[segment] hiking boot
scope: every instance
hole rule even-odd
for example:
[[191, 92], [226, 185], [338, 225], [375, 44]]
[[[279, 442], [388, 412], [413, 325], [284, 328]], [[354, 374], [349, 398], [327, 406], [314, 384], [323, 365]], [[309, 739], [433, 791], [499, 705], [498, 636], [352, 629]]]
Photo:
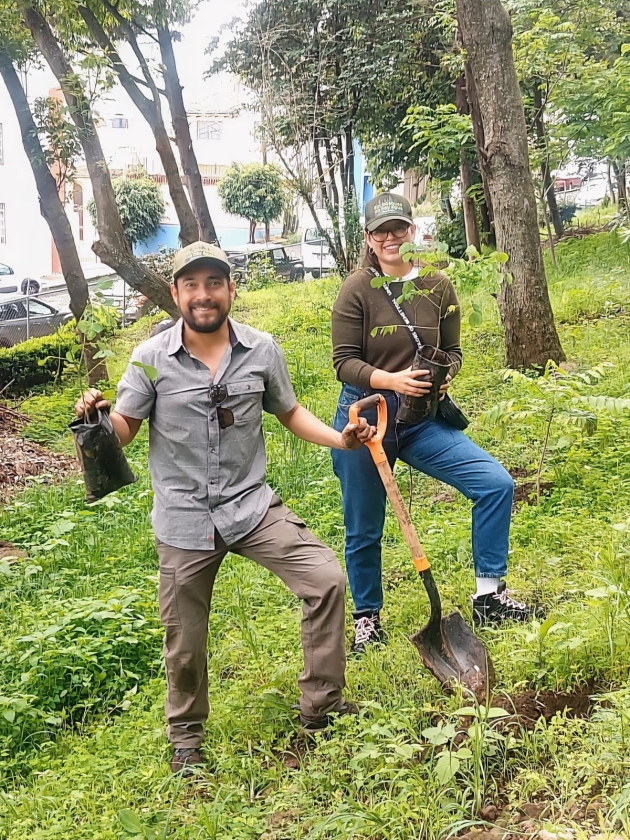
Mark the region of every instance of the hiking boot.
[[174, 748], [173, 757], [171, 763], [171, 769], [174, 774], [181, 773], [183, 777], [189, 777], [194, 775], [194, 770], [195, 766], [202, 764], [202, 760], [199, 748]]
[[501, 581], [498, 588], [497, 592], [473, 597], [473, 621], [476, 627], [491, 624], [500, 624], [506, 621], [526, 622], [533, 618], [535, 614], [533, 609], [529, 607], [524, 603], [517, 601], [510, 597], [505, 581]]
[[304, 731], [308, 733], [320, 732], [326, 730], [335, 717], [346, 715], [355, 715], [359, 713], [359, 708], [357, 704], [345, 700], [339, 708], [327, 714], [314, 718], [310, 718], [300, 715], [300, 722]]
[[354, 613], [354, 623], [355, 637], [351, 649], [351, 654], [358, 655], [365, 653], [366, 646], [370, 644], [383, 643], [386, 639], [386, 635], [381, 626], [379, 612], [373, 613]]

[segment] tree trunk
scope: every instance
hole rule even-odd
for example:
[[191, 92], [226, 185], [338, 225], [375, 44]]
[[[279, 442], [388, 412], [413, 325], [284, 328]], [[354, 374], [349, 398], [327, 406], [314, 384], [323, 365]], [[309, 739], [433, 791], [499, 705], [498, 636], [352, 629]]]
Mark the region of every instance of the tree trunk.
[[469, 61], [464, 61], [464, 71], [466, 92], [469, 105], [475, 143], [478, 155], [478, 166], [484, 194], [485, 208], [480, 210], [485, 236], [486, 244], [492, 247], [496, 246], [496, 240], [494, 228], [494, 215], [491, 195], [488, 185], [486, 175], [482, 166], [479, 150], [485, 148], [485, 136], [483, 122], [481, 114], [475, 79], [471, 69]]
[[529, 163], [525, 117], [512, 51], [512, 29], [509, 15], [499, 0], [455, 0], [463, 47], [466, 51], [477, 94], [485, 141], [483, 147], [478, 149], [483, 172], [487, 182], [492, 204], [498, 249], [509, 254], [510, 283], [505, 279], [497, 298], [505, 332], [507, 363], [511, 368], [544, 368], [550, 359], [558, 363], [565, 359], [553, 318], [542, 256], [536, 201]]
[[[474, 246], [479, 253], [481, 248], [475, 201], [468, 193], [474, 182], [474, 177], [469, 155], [463, 147], [460, 152], [460, 174], [462, 197], [462, 205], [466, 234], [467, 246]], [[466, 94], [464, 74], [457, 79], [455, 86], [457, 108], [460, 114], [469, 114], [470, 110]]]
[[167, 26], [157, 28], [158, 37], [162, 59], [164, 84], [177, 145], [199, 231], [199, 236], [202, 241], [219, 244], [217, 234], [211, 218], [196, 155], [193, 146], [188, 118], [183, 99], [183, 94], [178, 73], [173, 49], [171, 33]]
[[249, 220], [249, 243], [254, 245], [255, 239], [256, 222], [253, 220]]
[[[16, 71], [8, 55], [0, 50], [0, 72], [14, 107], [20, 128], [22, 143], [33, 173], [38, 191], [40, 211], [48, 225], [59, 257], [70, 300], [70, 308], [77, 323], [81, 318], [89, 301], [89, 291], [80, 261], [70, 223], [57, 190], [57, 184], [47, 164], [29, 104]], [[96, 366], [88, 364], [88, 359], [96, 350], [92, 345], [86, 345], [84, 349], [84, 357], [90, 385], [107, 378], [107, 370], [103, 359]]]
[[[561, 239], [564, 235], [564, 228], [557, 203], [553, 181], [551, 174], [548, 150], [548, 141], [543, 112], [544, 107], [540, 88], [538, 84], [534, 82], [533, 93], [535, 112], [534, 123], [537, 137], [544, 154], [541, 166], [541, 173], [543, 184], [544, 195], [549, 209], [549, 213], [557, 239]], [[550, 247], [554, 246], [550, 238]]]
[[618, 201], [620, 209], [627, 209], [628, 204], [627, 199], [626, 171], [625, 162], [622, 160], [613, 160], [612, 165], [615, 175], [617, 183]]
[[97, 215], [97, 226], [100, 239], [92, 247], [97, 256], [131, 286], [139, 291], [172, 316], [177, 317], [177, 310], [166, 281], [154, 272], [142, 265], [134, 258], [124, 233], [117, 206], [109, 171], [97, 133], [89, 102], [85, 96], [82, 86], [48, 24], [38, 11], [31, 7], [25, 7], [22, 12], [24, 22], [59, 83], [73, 120], [77, 127], [93, 189]]
[[[128, 70], [111, 42], [109, 37], [100, 23], [90, 9], [79, 4], [79, 12], [95, 40], [107, 57], [121, 84], [150, 127], [155, 139], [156, 149], [163, 166], [171, 199], [180, 225], [180, 240], [183, 247], [199, 239], [199, 229], [185, 191], [178, 165], [164, 122], [160, 104], [160, 95], [151, 78], [151, 91], [153, 99], [148, 98], [140, 89], [135, 79]], [[135, 34], [132, 30], [128, 37], [135, 39]], [[147, 84], [151, 76], [148, 72]]]
[[611, 202], [614, 206], [617, 200], [613, 184], [611, 172], [611, 162], [608, 158], [607, 165], [607, 181]]

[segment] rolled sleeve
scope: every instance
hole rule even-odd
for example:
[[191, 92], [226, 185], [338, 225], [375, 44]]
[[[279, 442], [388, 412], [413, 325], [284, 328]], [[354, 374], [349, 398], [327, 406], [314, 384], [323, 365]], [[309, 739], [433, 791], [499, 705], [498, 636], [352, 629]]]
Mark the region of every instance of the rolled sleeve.
[[291, 381], [285, 357], [278, 344], [273, 339], [271, 345], [269, 371], [263, 398], [263, 407], [266, 412], [276, 415], [284, 414], [292, 410], [296, 405], [297, 401]]
[[155, 404], [156, 392], [153, 382], [149, 379], [143, 369], [132, 363], [137, 362], [147, 365], [153, 363], [142, 357], [142, 353], [137, 348], [132, 354], [130, 362], [118, 385], [115, 409], [117, 413], [131, 418], [144, 420], [148, 418]]

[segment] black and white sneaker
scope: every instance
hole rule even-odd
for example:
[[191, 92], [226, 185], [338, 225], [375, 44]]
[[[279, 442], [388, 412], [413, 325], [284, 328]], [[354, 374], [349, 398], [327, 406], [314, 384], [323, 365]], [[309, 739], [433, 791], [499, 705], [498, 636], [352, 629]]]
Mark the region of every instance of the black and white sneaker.
[[491, 624], [499, 624], [506, 621], [527, 622], [535, 616], [534, 610], [526, 605], [511, 598], [505, 582], [501, 580], [497, 592], [473, 597], [473, 620], [476, 627]]
[[380, 615], [377, 611], [376, 613], [354, 613], [354, 625], [355, 635], [354, 642], [351, 648], [351, 653], [356, 655], [364, 653], [367, 645], [377, 643], [381, 643], [385, 641], [386, 637], [385, 633], [381, 626], [380, 619]]

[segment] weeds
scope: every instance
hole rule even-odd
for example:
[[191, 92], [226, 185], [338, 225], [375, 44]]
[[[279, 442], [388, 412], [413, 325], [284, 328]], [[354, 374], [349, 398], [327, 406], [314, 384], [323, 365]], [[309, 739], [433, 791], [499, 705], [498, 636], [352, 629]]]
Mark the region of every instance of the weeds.
[[[298, 601], [267, 570], [229, 555], [218, 574], [209, 629], [209, 688], [211, 707], [205, 743], [207, 766], [194, 790], [170, 777], [163, 719], [164, 678], [161, 672], [155, 549], [147, 521], [152, 498], [146, 469], [146, 432], [127, 451], [140, 482], [86, 510], [80, 482], [74, 478], [55, 488], [36, 483], [0, 510], [0, 536], [28, 553], [28, 560], [0, 564], [0, 774], [0, 836], [5, 840], [121, 840], [135, 835], [170, 840], [347, 840], [437, 840], [479, 822], [480, 808], [500, 795], [510, 808], [533, 799], [549, 801], [560, 818], [596, 800], [621, 831], [628, 831], [630, 807], [630, 691], [627, 684], [630, 655], [630, 421], [589, 404], [598, 426], [569, 449], [549, 449], [545, 463], [554, 473], [555, 488], [535, 506], [519, 505], [513, 520], [509, 586], [546, 607], [547, 619], [527, 626], [483, 631], [498, 671], [499, 690], [512, 694], [529, 685], [562, 691], [587, 683], [600, 686], [590, 719], [577, 721], [563, 714], [508, 735], [491, 705], [466, 707], [466, 700], [442, 696], [406, 638], [426, 621], [428, 608], [393, 519], [388, 517], [384, 536], [385, 620], [390, 646], [349, 664], [347, 695], [364, 702], [359, 716], [338, 719], [329, 736], [307, 744], [299, 739], [294, 704], [301, 665]], [[566, 350], [580, 372], [603, 366], [606, 380], [580, 384], [572, 373], [573, 396], [629, 398], [630, 357], [625, 316], [629, 296], [627, 254], [614, 234], [559, 244], [550, 284]], [[236, 316], [273, 333], [284, 346], [299, 399], [330, 422], [339, 392], [330, 361], [330, 310], [340, 281], [334, 278], [239, 295]], [[482, 412], [515, 396], [522, 383], [502, 379], [502, 347], [495, 304], [482, 283], [473, 290], [485, 313], [481, 328], [464, 327], [464, 369], [453, 385], [456, 398], [473, 418], [470, 434], [508, 466], [536, 472], [546, 418], [509, 417], [509, 434], [498, 440], [479, 419]], [[322, 539], [342, 553], [343, 529], [338, 487], [327, 452], [295, 441], [273, 418], [265, 418], [270, 484]], [[411, 511], [432, 559], [445, 604], [469, 612], [473, 576], [470, 557], [470, 505], [458, 495], [441, 500], [438, 483], [418, 476]], [[62, 450], [74, 395], [62, 382], [56, 392], [31, 399], [23, 409], [34, 418], [28, 433]], [[147, 335], [146, 321], [119, 335], [109, 364], [112, 381], [121, 374], [133, 344]]]

